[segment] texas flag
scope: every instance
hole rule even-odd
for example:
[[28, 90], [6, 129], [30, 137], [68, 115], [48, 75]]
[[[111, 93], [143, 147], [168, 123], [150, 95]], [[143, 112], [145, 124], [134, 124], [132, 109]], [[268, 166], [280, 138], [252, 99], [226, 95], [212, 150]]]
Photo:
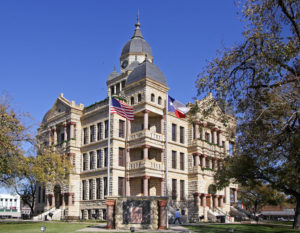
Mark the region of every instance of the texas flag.
[[171, 112], [176, 113], [174, 114], [178, 117], [176, 118], [185, 118], [186, 116], [186, 115], [190, 109], [190, 108], [187, 107], [182, 103], [169, 96], [168, 97], [168, 110]]

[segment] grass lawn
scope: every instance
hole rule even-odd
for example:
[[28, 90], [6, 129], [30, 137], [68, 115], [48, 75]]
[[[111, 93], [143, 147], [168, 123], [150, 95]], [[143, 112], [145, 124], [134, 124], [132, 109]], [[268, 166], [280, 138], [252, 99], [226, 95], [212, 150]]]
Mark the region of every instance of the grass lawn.
[[245, 233], [283, 233], [296, 232], [300, 232], [300, 231], [294, 230], [289, 226], [281, 226], [268, 224], [264, 225], [258, 224], [259, 225], [253, 224], [214, 224], [216, 225], [202, 224], [204, 225], [192, 226], [186, 226], [186, 227], [195, 232], [216, 233], [227, 233], [229, 228], [233, 228], [234, 232]]
[[95, 225], [95, 223], [78, 223], [56, 222], [8, 222], [10, 223], [4, 222], [0, 222], [0, 233], [41, 233], [40, 227], [44, 225], [47, 229], [46, 228], [46, 233], [73, 233], [77, 230], [84, 228], [88, 226]]

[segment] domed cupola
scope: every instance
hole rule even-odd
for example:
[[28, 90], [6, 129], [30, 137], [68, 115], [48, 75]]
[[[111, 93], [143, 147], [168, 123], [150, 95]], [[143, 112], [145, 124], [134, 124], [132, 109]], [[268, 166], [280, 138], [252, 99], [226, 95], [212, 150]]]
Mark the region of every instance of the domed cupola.
[[135, 25], [135, 30], [133, 35], [131, 39], [126, 43], [122, 49], [120, 60], [121, 60], [121, 69], [124, 70], [126, 69], [128, 65], [134, 61], [142, 62], [145, 59], [146, 55], [151, 62], [152, 60], [152, 50], [148, 43], [145, 41], [142, 35], [140, 28], [139, 15], [137, 18], [137, 22]]
[[130, 84], [143, 79], [147, 77], [164, 85], [167, 86], [167, 84], [166, 79], [164, 75], [157, 66], [156, 66], [152, 63], [146, 58], [144, 62], [138, 65], [129, 75], [126, 82], [126, 86]]

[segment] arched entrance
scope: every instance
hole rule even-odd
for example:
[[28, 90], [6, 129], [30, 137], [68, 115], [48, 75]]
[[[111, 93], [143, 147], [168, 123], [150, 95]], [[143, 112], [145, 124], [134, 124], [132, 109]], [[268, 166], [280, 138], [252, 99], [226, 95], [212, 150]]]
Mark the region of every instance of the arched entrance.
[[60, 185], [55, 185], [54, 190], [55, 202], [55, 206], [57, 209], [60, 208], [62, 200], [61, 199], [61, 195], [62, 197], [61, 193], [61, 189]]

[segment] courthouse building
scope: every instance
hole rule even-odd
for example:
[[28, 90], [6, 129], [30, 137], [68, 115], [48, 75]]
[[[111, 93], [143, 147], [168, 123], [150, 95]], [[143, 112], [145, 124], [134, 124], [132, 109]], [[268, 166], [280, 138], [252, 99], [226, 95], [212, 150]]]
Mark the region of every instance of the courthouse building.
[[[108, 77], [106, 83], [113, 96], [118, 96], [134, 108], [134, 120], [130, 122], [115, 113], [111, 115], [110, 129], [111, 139], [111, 153], [108, 157], [108, 98], [86, 107], [69, 100], [61, 94], [57, 99], [52, 107], [45, 115], [41, 126], [38, 131], [38, 137], [42, 144], [52, 146], [63, 151], [70, 156], [74, 168], [70, 176], [68, 184], [52, 184], [39, 188], [36, 209], [40, 213], [49, 209], [58, 212], [61, 219], [85, 219], [95, 217], [103, 218], [106, 214], [105, 196], [166, 196], [166, 170], [165, 155], [168, 155], [168, 188], [170, 209], [179, 208], [190, 221], [198, 220], [201, 215], [206, 219], [211, 218], [219, 214], [228, 214], [230, 207], [236, 200], [237, 187], [234, 183], [222, 190], [215, 190], [213, 178], [214, 171], [220, 167], [224, 158], [229, 155], [230, 149], [234, 142], [234, 137], [229, 136], [223, 124], [217, 120], [218, 116], [224, 109], [217, 107], [214, 112], [214, 116], [204, 119], [198, 112], [192, 121], [187, 118], [177, 118], [174, 113], [169, 112], [167, 125], [168, 135], [168, 150], [165, 154], [166, 133], [165, 128], [165, 115], [168, 91], [167, 79], [162, 72], [153, 62], [152, 49], [142, 36], [138, 20], [133, 35], [129, 41], [123, 47], [120, 58], [120, 74], [115, 69]], [[110, 157], [110, 172], [109, 195], [107, 191], [107, 161]], [[229, 114], [229, 125], [234, 126], [236, 119]], [[213, 97], [209, 95], [198, 103], [209, 100]]]

